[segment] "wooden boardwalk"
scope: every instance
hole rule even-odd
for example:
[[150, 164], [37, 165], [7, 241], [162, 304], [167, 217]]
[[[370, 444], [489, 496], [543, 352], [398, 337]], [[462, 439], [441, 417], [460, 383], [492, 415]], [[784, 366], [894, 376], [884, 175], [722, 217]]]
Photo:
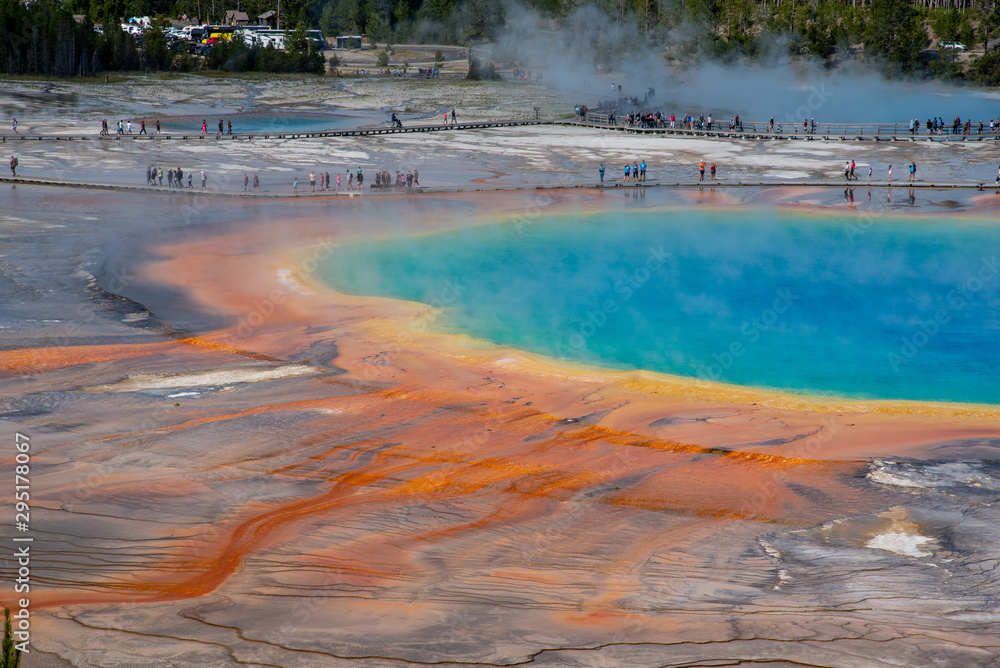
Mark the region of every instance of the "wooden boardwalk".
[[1000, 191], [1000, 185], [990, 182], [939, 182], [921, 181], [910, 183], [906, 181], [868, 183], [810, 179], [799, 181], [769, 180], [747, 180], [685, 181], [659, 180], [637, 184], [581, 182], [577, 183], [557, 183], [534, 185], [484, 185], [420, 187], [399, 191], [394, 188], [384, 189], [369, 188], [363, 191], [325, 191], [311, 192], [306, 185], [298, 194], [292, 193], [290, 185], [279, 192], [224, 190], [213, 187], [204, 189], [198, 188], [100, 183], [50, 178], [0, 176], [0, 183], [16, 186], [44, 186], [141, 193], [186, 197], [224, 196], [257, 199], [263, 198], [322, 199], [356, 197], [380, 197], [409, 196], [427, 193], [505, 192], [592, 188], [619, 192], [658, 188], [683, 189], [745, 189], [786, 187], [791, 188], [858, 189], [862, 190], [873, 189], [904, 191], [911, 189], [929, 190]]
[[898, 124], [824, 124], [815, 134], [797, 130], [786, 132], [769, 132], [767, 123], [743, 122], [743, 131], [731, 131], [727, 128], [713, 130], [689, 128], [647, 128], [636, 126], [614, 125], [586, 121], [555, 119], [534, 120], [484, 121], [444, 125], [439, 123], [406, 125], [401, 128], [385, 127], [361, 127], [337, 130], [299, 131], [277, 131], [225, 134], [210, 133], [203, 135], [198, 132], [187, 134], [174, 132], [155, 135], [121, 134], [22, 134], [0, 133], [0, 143], [14, 143], [28, 141], [90, 141], [111, 142], [134, 141], [236, 141], [308, 139], [457, 131], [530, 126], [566, 126], [625, 133], [737, 141], [862, 141], [885, 142], [958, 142], [991, 143], [1000, 140], [1000, 134], [979, 133], [961, 134], [910, 134], [907, 128]]

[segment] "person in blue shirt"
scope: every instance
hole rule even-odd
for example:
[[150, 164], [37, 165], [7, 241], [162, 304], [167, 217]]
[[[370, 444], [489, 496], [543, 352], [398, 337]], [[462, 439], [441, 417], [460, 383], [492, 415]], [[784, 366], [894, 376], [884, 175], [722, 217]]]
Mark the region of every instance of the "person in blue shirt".
[[624, 182], [629, 182], [630, 178], [630, 172], [631, 168], [629, 164], [625, 164], [624, 167]]
[[605, 168], [603, 164], [604, 163], [601, 163], [599, 169], [600, 183], [603, 185], [605, 173]]
[[646, 170], [647, 166], [645, 162], [644, 161], [639, 165], [640, 171], [640, 180], [645, 181]]

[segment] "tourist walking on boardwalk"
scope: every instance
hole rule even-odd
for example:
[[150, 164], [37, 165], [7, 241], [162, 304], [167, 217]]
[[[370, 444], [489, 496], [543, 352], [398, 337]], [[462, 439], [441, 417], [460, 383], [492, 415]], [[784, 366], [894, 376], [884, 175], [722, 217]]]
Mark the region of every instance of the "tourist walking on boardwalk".
[[357, 171], [357, 187], [358, 191], [363, 191], [363, 176], [362, 169], [360, 166]]
[[353, 190], [353, 174], [354, 173], [349, 170], [345, 171], [348, 175], [346, 190]]
[[16, 118], [13, 118], [12, 125], [13, 132], [18, 135], [17, 127], [18, 123]]
[[101, 132], [100, 130], [99, 136], [107, 135], [108, 133], [108, 128], [106, 119], [102, 119], [101, 128]]
[[231, 121], [227, 121], [227, 128], [228, 130], [227, 134], [232, 135], [232, 125]]
[[174, 175], [173, 169], [168, 169], [167, 176], [168, 183], [168, 187], [173, 187]]
[[639, 176], [639, 170], [638, 165], [637, 163], [633, 163], [632, 171], [633, 179], [636, 182], [640, 181]]
[[157, 168], [157, 174], [159, 185], [162, 186], [163, 174], [163, 172], [162, 167], [158, 167], [160, 168]]
[[132, 135], [132, 123], [130, 119], [127, 123], [127, 134]]
[[451, 117], [452, 123], [453, 125], [457, 125], [456, 113], [454, 107], [451, 111]]
[[207, 134], [207, 122], [204, 118], [203, 120], [201, 134], [203, 136]]
[[141, 128], [139, 134], [147, 134], [144, 120], [142, 120], [141, 123]]
[[626, 183], [630, 181], [630, 165], [626, 163], [624, 167], [624, 182]]
[[704, 177], [705, 169], [706, 165], [705, 161], [701, 160], [699, 164], [699, 181], [703, 181]]
[[418, 171], [415, 167], [413, 170], [413, 182], [415, 186], [419, 187], [418, 175]]
[[175, 172], [175, 186], [179, 188], [184, 186], [183, 185], [182, 181], [183, 177], [183, 173], [182, 168], [178, 167]]
[[605, 170], [606, 172], [605, 167], [603, 163], [600, 163], [599, 169], [599, 171], [600, 182], [602, 186], [604, 182]]
[[646, 178], [646, 173], [647, 165], [644, 160], [639, 166], [640, 168], [640, 180], [645, 182]]
[[448, 113], [446, 110], [443, 115], [443, 123], [446, 127], [448, 124]]
[[203, 189], [207, 188], [207, 175], [205, 171], [201, 171], [200, 175], [201, 179], [201, 188]]
[[311, 171], [309, 175], [309, 179], [312, 193], [313, 192], [315, 192], [316, 180], [316, 175], [314, 171]]
[[254, 174], [253, 182], [253, 186], [254, 190], [258, 190], [259, 188], [259, 178], [257, 173]]
[[326, 190], [329, 191], [331, 190], [331, 185], [330, 176], [329, 172], [325, 172], [325, 176]]
[[187, 188], [189, 189], [193, 189], [193, 176], [190, 172], [188, 175], [187, 184]]
[[293, 180], [293, 194], [297, 195], [297, 192], [298, 180], [296, 176]]
[[850, 180], [850, 162], [848, 161], [849, 162], [845, 162], [845, 170], [844, 172], [845, 176], [845, 180]]
[[155, 134], [160, 134], [161, 130], [160, 124], [160, 120], [158, 118], [156, 122], [156, 127]]
[[19, 163], [18, 158], [12, 154], [9, 162], [12, 176], [16, 177], [16, 169]]
[[852, 180], [856, 180], [857, 178], [856, 173], [855, 175], [856, 164], [854, 160], [851, 160], [850, 167], [850, 179]]
[[338, 193], [341, 189], [341, 176], [339, 172], [337, 172], [336, 177], [336, 190]]
[[249, 183], [249, 179], [248, 175], [244, 172], [244, 192], [247, 192]]
[[888, 167], [888, 175], [887, 179], [890, 184], [891, 184], [892, 172], [892, 167], [890, 164]]
[[710, 166], [710, 171], [711, 179], [712, 181], [716, 180], [717, 167], [715, 163], [713, 162]]
[[914, 160], [909, 166], [909, 181], [914, 183], [915, 179], [916, 166]]
[[218, 134], [221, 135], [224, 133], [223, 119], [220, 119], [218, 125]]

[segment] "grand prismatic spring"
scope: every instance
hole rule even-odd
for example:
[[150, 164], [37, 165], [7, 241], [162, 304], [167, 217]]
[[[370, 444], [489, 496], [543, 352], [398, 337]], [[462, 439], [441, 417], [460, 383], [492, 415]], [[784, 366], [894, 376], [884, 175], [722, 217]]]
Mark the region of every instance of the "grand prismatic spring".
[[[850, 142], [654, 136], [556, 125], [319, 138], [75, 141], [4, 139], [20, 157], [19, 179], [0, 182], [0, 422], [5, 483], [3, 603], [17, 616], [27, 609], [25, 666], [994, 666], [1000, 662], [998, 333], [1000, 329], [1000, 195], [991, 186], [1000, 150], [993, 142]], [[99, 97], [87, 87], [4, 83], [3, 113], [17, 112], [28, 137], [56, 132], [60, 103], [79, 109], [79, 123], [132, 109], [182, 125], [207, 109], [213, 126], [231, 98], [226, 82], [204, 81], [197, 105], [186, 88], [139, 78]], [[386, 90], [361, 80], [328, 110], [326, 90], [263, 85], [246, 118], [269, 118], [266, 106], [314, 96], [294, 132], [329, 113], [369, 122], [372, 107], [438, 110], [419, 95], [452, 95], [463, 120], [491, 120], [552, 93], [528, 86]], [[345, 175], [418, 169], [421, 187], [402, 193], [312, 191], [309, 171]], [[195, 174], [195, 192], [142, 183], [149, 163]], [[617, 166], [634, 159], [650, 164], [646, 185], [623, 187]], [[847, 159], [878, 170], [873, 184], [842, 181]], [[696, 184], [699, 159], [720, 164], [719, 182]], [[15, 516], [15, 483], [30, 488], [23, 519]], [[263, 186], [244, 195], [243, 175], [259, 174]], [[914, 189], [904, 183], [909, 162], [920, 164]], [[605, 188], [596, 187], [599, 162], [610, 165]], [[884, 182], [888, 164], [897, 165], [894, 188]]]

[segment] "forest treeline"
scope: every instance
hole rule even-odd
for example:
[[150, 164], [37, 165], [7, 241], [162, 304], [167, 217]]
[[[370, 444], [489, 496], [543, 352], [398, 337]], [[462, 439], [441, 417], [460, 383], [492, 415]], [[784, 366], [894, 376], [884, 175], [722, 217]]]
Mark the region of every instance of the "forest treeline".
[[[618, 60], [639, 48], [661, 53], [679, 64], [700, 59], [749, 60], [774, 55], [775, 44], [795, 57], [816, 59], [831, 66], [845, 58], [864, 59], [898, 71], [1000, 85], [1000, 3], [989, 0], [676, 0], [592, 0], [586, 3], [601, 18], [586, 35], [600, 64], [612, 69]], [[158, 16], [161, 22], [184, 15], [205, 22], [220, 22], [226, 11], [238, 7], [252, 18], [279, 7], [275, 0], [136, 0], [0, 0], [0, 72], [74, 77], [112, 70], [225, 69], [323, 73], [326, 64], [305, 40], [293, 40], [288, 53], [230, 43], [200, 58], [169, 49], [156, 29], [139, 41], [116, 27], [129, 16]], [[320, 27], [327, 35], [362, 34], [372, 43], [415, 43], [468, 44], [497, 38], [502, 34], [516, 45], [519, 35], [509, 33], [512, 13], [531, 10], [553, 29], [584, 5], [573, 0], [526, 0], [524, 6], [490, 0], [281, 0], [282, 26], [300, 31]], [[960, 42], [970, 49], [980, 46], [985, 53], [970, 64], [961, 62], [956, 49], [926, 50], [938, 42]], [[95, 23], [105, 27], [103, 34], [94, 30]], [[630, 30], [611, 30], [616, 26], [628, 26]]]

